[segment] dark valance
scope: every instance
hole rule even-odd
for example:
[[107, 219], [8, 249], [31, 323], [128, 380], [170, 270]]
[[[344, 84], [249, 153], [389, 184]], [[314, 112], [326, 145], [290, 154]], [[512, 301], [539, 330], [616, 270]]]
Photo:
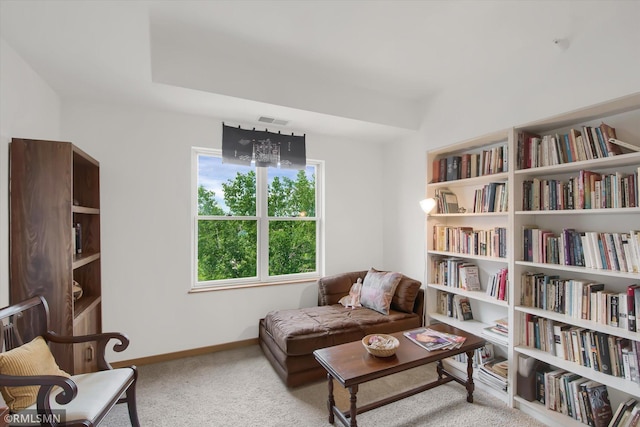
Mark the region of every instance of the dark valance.
[[254, 159], [256, 167], [273, 167], [287, 169], [304, 169], [306, 165], [306, 154], [305, 135], [299, 136], [256, 130], [246, 130], [239, 127], [232, 127], [223, 124], [222, 149], [222, 155], [223, 163], [239, 164], [249, 166]]

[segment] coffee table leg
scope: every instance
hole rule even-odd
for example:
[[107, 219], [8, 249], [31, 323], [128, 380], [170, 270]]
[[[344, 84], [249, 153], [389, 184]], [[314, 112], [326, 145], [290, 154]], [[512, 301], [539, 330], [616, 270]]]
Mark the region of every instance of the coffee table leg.
[[442, 380], [443, 376], [443, 367], [442, 360], [438, 360], [436, 370], [437, 368], [438, 379], [441, 380]]
[[327, 374], [328, 384], [328, 399], [327, 404], [329, 412], [329, 417], [328, 419], [329, 423], [333, 424], [334, 422], [334, 415], [333, 408], [335, 405], [335, 403], [333, 391], [333, 379], [331, 375], [332, 374]]
[[357, 411], [356, 401], [357, 401], [356, 395], [358, 391], [358, 385], [354, 385], [350, 387], [349, 386], [350, 396], [350, 427], [357, 427], [356, 417]]
[[467, 373], [468, 379], [467, 377], [466, 387], [468, 395], [467, 396], [467, 400], [469, 403], [473, 403], [473, 393], [474, 389], [473, 372], [473, 365], [472, 361], [473, 357], [473, 351], [466, 351], [467, 359]]

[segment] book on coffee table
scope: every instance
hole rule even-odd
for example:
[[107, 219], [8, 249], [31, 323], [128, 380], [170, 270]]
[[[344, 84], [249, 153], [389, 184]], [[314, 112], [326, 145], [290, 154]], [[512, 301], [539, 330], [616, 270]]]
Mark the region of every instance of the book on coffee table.
[[467, 338], [460, 336], [441, 332], [428, 328], [420, 328], [413, 330], [404, 332], [404, 334], [407, 338], [429, 351], [460, 348]]

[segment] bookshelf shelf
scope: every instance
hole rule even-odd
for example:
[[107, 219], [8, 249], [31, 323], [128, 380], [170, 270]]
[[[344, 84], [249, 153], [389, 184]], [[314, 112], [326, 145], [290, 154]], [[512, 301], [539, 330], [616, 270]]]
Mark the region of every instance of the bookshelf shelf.
[[[582, 425], [570, 417], [546, 409], [544, 405], [526, 401], [517, 395], [516, 367], [520, 354], [607, 385], [613, 412], [622, 401], [631, 397], [640, 398], [640, 383], [608, 375], [526, 346], [526, 318], [530, 315], [628, 340], [640, 349], [640, 332], [630, 331], [545, 310], [519, 306], [524, 290], [521, 280], [525, 272], [558, 276], [563, 280], [575, 279], [604, 284], [607, 291], [622, 294], [632, 285], [640, 283], [640, 273], [583, 267], [578, 265], [602, 266], [600, 258], [595, 258], [590, 239], [624, 239], [640, 228], [640, 197], [637, 184], [640, 171], [640, 152], [624, 152], [611, 157], [604, 138], [611, 130], [618, 139], [640, 146], [640, 92], [628, 96], [489, 134], [427, 152], [426, 197], [434, 197], [445, 188], [454, 194], [467, 213], [432, 213], [426, 216], [426, 321], [447, 323], [493, 342], [506, 356], [510, 366], [506, 404], [524, 410], [551, 425]], [[539, 230], [539, 235], [547, 239], [571, 236], [585, 242], [589, 258], [585, 260], [563, 257], [575, 265], [551, 264], [527, 261], [538, 257], [524, 257], [524, 229]], [[496, 174], [442, 181], [442, 160], [493, 150], [500, 147], [505, 167]], [[456, 258], [478, 266], [482, 292], [469, 292], [446, 284], [438, 270], [443, 258]], [[467, 239], [464, 233], [487, 230], [499, 236], [491, 251], [477, 253], [507, 254], [504, 258], [434, 250], [464, 247], [451, 239]], [[506, 212], [471, 213], [468, 207], [479, 206], [474, 200], [493, 182], [506, 182], [507, 206]], [[461, 321], [441, 313], [440, 292], [468, 297], [473, 307], [473, 320]], [[495, 273], [507, 269], [507, 301], [498, 301], [484, 292]], [[538, 206], [538, 197], [549, 206], [568, 206], [564, 203], [570, 198], [574, 206], [590, 206], [591, 199], [585, 191], [594, 191], [594, 206], [631, 206], [611, 208], [556, 210], [523, 210], [523, 207]], [[506, 317], [509, 323], [509, 338], [506, 345], [483, 334], [483, 329]], [[577, 241], [557, 240], [553, 259], [558, 259], [565, 242], [576, 245]], [[527, 164], [549, 164], [555, 161], [565, 163], [526, 169]], [[541, 141], [540, 146], [527, 139], [538, 136]], [[553, 183], [558, 193], [545, 192]], [[605, 251], [606, 264], [615, 263]], [[583, 258], [579, 249], [571, 254]], [[572, 158], [580, 161], [568, 162], [570, 150]], [[599, 180], [599, 187], [590, 188]], [[506, 251], [500, 246], [506, 241]], [[442, 236], [448, 239], [443, 246]], [[541, 147], [536, 151], [530, 147]]]
[[636, 273], [632, 273], [602, 269], [595, 269], [577, 266], [543, 263], [537, 263], [525, 261], [516, 261], [515, 264], [522, 267], [540, 268], [550, 270], [577, 273], [600, 276], [606, 276], [614, 278], [621, 278], [634, 280], [640, 280], [640, 274]]
[[533, 357], [549, 364], [568, 371], [576, 373], [586, 378], [592, 379], [613, 388], [625, 391], [635, 396], [640, 396], [640, 384], [632, 382], [623, 378], [617, 377], [599, 372], [587, 367], [582, 366], [576, 363], [559, 358], [543, 351], [522, 346], [517, 346], [513, 349], [518, 353]]
[[584, 169], [591, 169], [614, 168], [623, 166], [636, 165], [640, 164], [640, 152], [635, 153], [629, 153], [622, 155], [611, 157], [580, 161], [549, 166], [545, 166], [533, 168], [522, 169], [514, 171], [515, 176], [523, 175], [532, 177], [537, 176], [545, 176], [549, 175], [574, 173]]
[[467, 186], [480, 186], [492, 182], [506, 181], [508, 177], [508, 172], [497, 173], [470, 178], [465, 178], [451, 181], [447, 181], [428, 184], [434, 188], [453, 188]]
[[515, 310], [522, 313], [526, 313], [546, 318], [584, 328], [617, 336], [623, 338], [630, 339], [636, 341], [640, 341], [640, 332], [633, 332], [622, 328], [614, 327], [588, 320], [574, 318], [563, 314], [541, 309], [521, 306], [516, 306]]
[[463, 295], [474, 300], [481, 301], [498, 306], [506, 308], [508, 307], [507, 301], [499, 300], [488, 295], [483, 291], [468, 291], [463, 289], [457, 288], [436, 284], [427, 284], [429, 288], [460, 295]]
[[618, 214], [622, 215], [627, 214], [631, 214], [640, 215], [640, 207], [631, 207], [627, 208], [608, 208], [586, 209], [560, 210], [548, 210], [526, 211], [516, 211], [514, 215], [571, 215], [569, 216], [578, 215], [614, 215]]
[[507, 263], [507, 259], [505, 258], [494, 257], [478, 255], [459, 253], [453, 252], [437, 251], [429, 250], [428, 253], [430, 255], [438, 255], [448, 257], [454, 257], [473, 260], [479, 260], [495, 262], [500, 263]]
[[[533, 414], [537, 413], [548, 418], [547, 424], [551, 425], [552, 422], [555, 425], [571, 427], [577, 427], [586, 425], [568, 416], [558, 412], [547, 409], [544, 405], [537, 401], [528, 401], [516, 395], [515, 399], [521, 409], [525, 409], [525, 412], [533, 411]], [[526, 411], [527, 408], [530, 411]]]
[[446, 217], [505, 217], [509, 214], [506, 212], [480, 212], [478, 213], [452, 213], [444, 214], [446, 213], [438, 214], [430, 214], [433, 218]]

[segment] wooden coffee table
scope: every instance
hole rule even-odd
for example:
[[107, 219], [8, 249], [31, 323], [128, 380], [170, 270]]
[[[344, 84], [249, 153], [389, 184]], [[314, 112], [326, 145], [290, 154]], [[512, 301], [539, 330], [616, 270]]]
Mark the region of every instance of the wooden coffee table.
[[[474, 389], [472, 360], [474, 351], [485, 345], [485, 340], [461, 330], [445, 324], [429, 325], [434, 330], [467, 337], [465, 342], [459, 349], [428, 351], [404, 336], [402, 332], [391, 334], [401, 342], [395, 356], [381, 358], [370, 355], [360, 341], [353, 342], [317, 350], [313, 353], [317, 361], [327, 370], [329, 423], [333, 424], [336, 416], [346, 426], [357, 426], [356, 415], [402, 399], [452, 381], [456, 381], [467, 388], [467, 402], [473, 402], [473, 393]], [[360, 384], [396, 373], [437, 361], [438, 380], [357, 408], [356, 395]], [[443, 359], [461, 353], [467, 353], [467, 380], [463, 381], [446, 371], [441, 363]], [[350, 410], [343, 412], [335, 405], [333, 392], [333, 378], [350, 391]]]

